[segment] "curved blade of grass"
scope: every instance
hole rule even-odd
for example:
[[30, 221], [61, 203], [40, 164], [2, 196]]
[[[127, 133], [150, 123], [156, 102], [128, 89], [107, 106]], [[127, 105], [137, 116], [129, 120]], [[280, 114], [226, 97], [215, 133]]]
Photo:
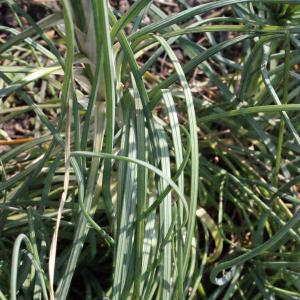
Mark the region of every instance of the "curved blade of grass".
[[92, 152], [84, 151], [73, 151], [72, 153], [71, 151], [71, 156], [77, 156], [94, 157], [98, 157], [106, 159], [117, 160], [129, 162], [134, 163], [148, 169], [164, 179], [174, 190], [182, 201], [185, 202], [185, 198], [176, 184], [172, 179], [168, 177], [160, 170], [154, 166], [144, 161], [139, 160], [137, 159], [124, 156], [105, 153], [99, 153], [97, 154]]
[[[234, 45], [247, 39], [251, 37], [250, 35], [246, 35], [242, 36], [239, 36], [230, 40], [227, 40], [216, 45], [210, 48], [206, 51], [200, 55], [196, 57], [184, 65], [182, 66], [183, 74], [187, 74], [188, 73], [200, 64], [215, 54], [222, 50], [226, 48]], [[156, 106], [160, 99], [160, 93], [161, 89], [168, 88], [172, 84], [180, 78], [176, 72], [169, 76], [169, 77], [159, 84], [149, 93], [149, 97], [151, 100], [150, 104], [148, 105], [150, 110], [151, 110]]]
[[[191, 143], [190, 136], [186, 129], [182, 126], [181, 128], [184, 132], [188, 140], [188, 146], [183, 160], [179, 167], [174, 175], [173, 180], [174, 182], [178, 180], [179, 177], [184, 170], [188, 163], [190, 157], [191, 147]], [[166, 196], [172, 189], [173, 188], [169, 185], [158, 197], [145, 211], [144, 213], [145, 217], [148, 216], [156, 209]], [[185, 200], [182, 204], [184, 214], [183, 215], [182, 226], [187, 223], [188, 213], [188, 205], [186, 201]]]
[[[21, 244], [24, 240], [27, 250], [28, 249], [29, 253], [33, 253], [33, 251], [31, 243], [28, 237], [24, 234], [19, 234], [14, 244], [12, 256], [11, 274], [10, 285], [10, 299], [15, 300], [17, 299], [17, 272], [19, 261], [19, 255]], [[48, 299], [47, 294], [46, 287], [44, 279], [42, 275], [43, 273], [38, 263], [35, 259], [33, 254], [32, 259], [32, 263], [33, 262], [36, 269], [37, 270], [40, 281], [45, 299]]]
[[277, 105], [256, 106], [252, 107], [242, 108], [225, 112], [221, 112], [198, 118], [199, 123], [204, 123], [214, 121], [216, 121], [220, 119], [229, 118], [233, 117], [246, 115], [250, 114], [269, 113], [275, 113], [287, 111], [296, 111], [300, 110], [300, 104], [275, 104]]
[[192, 238], [194, 234], [195, 219], [198, 191], [198, 170], [199, 166], [198, 153], [198, 143], [197, 128], [195, 112], [194, 108], [192, 95], [187, 81], [183, 70], [176, 56], [171, 48], [168, 44], [163, 38], [159, 37], [155, 37], [160, 43], [164, 48], [170, 58], [178, 76], [182, 86], [184, 92], [187, 109], [189, 124], [189, 129], [191, 137], [191, 159], [192, 163], [191, 172], [191, 185], [189, 215], [187, 229], [187, 235], [185, 243], [186, 247], [184, 253], [183, 276], [184, 278], [188, 267], [189, 260], [189, 256], [191, 248]]
[[[170, 120], [170, 124], [175, 153], [175, 155], [177, 170], [178, 171], [183, 161], [182, 144], [180, 133], [179, 123], [174, 101], [172, 95], [169, 90], [163, 90], [162, 93], [164, 101], [165, 101], [168, 114]], [[181, 269], [182, 271], [183, 259], [183, 245], [182, 230], [181, 225], [183, 222], [183, 208], [181, 203], [179, 201], [178, 208], [178, 224], [177, 241], [178, 239], [177, 246], [177, 255], [176, 262], [178, 273], [178, 279], [176, 285], [178, 298], [184, 298], [183, 287], [183, 279]], [[185, 174], [181, 173], [178, 178], [178, 185], [180, 189], [184, 192], [184, 175]]]
[[[147, 105], [149, 103], [149, 99], [144, 82], [141, 78], [138, 65], [135, 59], [134, 54], [126, 37], [124, 33], [120, 31], [117, 37], [127, 59], [133, 76], [135, 80], [139, 94], [141, 99], [146, 120], [146, 124], [150, 140], [150, 144], [152, 148], [154, 158], [156, 161], [158, 156], [157, 151], [158, 151], [157, 146], [158, 143], [157, 138], [154, 133], [153, 119]], [[110, 11], [110, 18], [113, 25], [116, 21], [115, 18]]]
[[[171, 193], [168, 193], [160, 205], [159, 210], [159, 215], [160, 225], [159, 233], [161, 241], [165, 241], [163, 246], [161, 250], [162, 254], [161, 266], [160, 291], [160, 298], [165, 300], [171, 299], [171, 290], [174, 283], [172, 279], [172, 245], [171, 241], [167, 239], [168, 234], [171, 229], [171, 225], [174, 220], [172, 214], [172, 203]], [[170, 156], [167, 143], [165, 134], [162, 128], [157, 124], [156, 132], [159, 139], [160, 155], [161, 165], [161, 169], [164, 175], [170, 178], [171, 177], [170, 170]], [[167, 184], [162, 177], [158, 184], [158, 191], [161, 192], [167, 188]]]
[[[117, 230], [117, 245], [115, 251], [115, 266], [113, 280], [112, 300], [116, 300], [129, 294], [131, 286], [133, 282], [133, 271], [128, 274], [128, 270], [134, 270], [134, 250], [133, 241], [135, 228], [134, 224], [136, 216], [136, 202], [137, 198], [136, 191], [137, 187], [136, 176], [137, 169], [135, 164], [122, 162], [120, 162], [119, 177], [120, 190], [122, 186], [122, 194], [118, 193], [117, 204], [119, 213], [117, 214], [117, 218], [119, 218], [119, 224]], [[125, 127], [126, 133], [123, 140], [122, 154], [126, 154], [126, 156], [134, 158], [136, 157], [136, 149], [135, 140], [136, 138], [132, 122], [132, 120], [128, 120], [129, 124]]]

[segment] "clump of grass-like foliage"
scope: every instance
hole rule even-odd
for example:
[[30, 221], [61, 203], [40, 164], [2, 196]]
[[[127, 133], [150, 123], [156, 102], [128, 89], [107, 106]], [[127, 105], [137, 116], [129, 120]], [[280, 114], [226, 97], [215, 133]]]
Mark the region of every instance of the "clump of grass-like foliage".
[[[300, 5], [298, 0], [218, 0], [190, 7], [188, 1], [180, 0], [181, 12], [167, 16], [160, 7], [150, 0], [136, 0], [122, 17], [117, 17], [108, 1], [94, 0], [62, 1], [62, 10], [36, 22], [13, 0], [2, 0], [1, 4], [9, 8], [17, 20], [18, 29], [1, 25], [0, 68], [1, 123], [15, 121], [30, 113], [34, 121], [34, 129], [21, 139], [12, 139], [1, 129], [1, 144], [9, 147], [1, 154], [0, 215], [0, 299], [164, 299], [300, 299], [300, 250], [299, 211], [300, 152], [299, 121]], [[163, 77], [157, 65], [162, 57], [172, 71]], [[193, 74], [198, 74], [199, 88], [192, 88]], [[51, 28], [58, 38], [52, 40], [47, 33]], [[177, 49], [183, 53], [179, 59]]]

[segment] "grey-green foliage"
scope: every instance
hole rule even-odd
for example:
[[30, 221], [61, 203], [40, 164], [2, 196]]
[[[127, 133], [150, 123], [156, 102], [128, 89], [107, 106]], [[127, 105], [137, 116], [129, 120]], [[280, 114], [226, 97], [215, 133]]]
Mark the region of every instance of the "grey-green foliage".
[[[11, 146], [9, 151], [1, 155], [0, 216], [0, 299], [99, 299], [105, 297], [116, 299], [296, 299], [300, 298], [299, 279], [299, 203], [297, 185], [299, 178], [299, 125], [297, 114], [300, 109], [299, 90], [299, 1], [218, 0], [190, 7], [187, 1], [180, 1], [183, 11], [169, 16], [153, 1], [137, 0], [119, 20], [108, 2], [98, 0], [62, 1], [62, 10], [37, 23], [12, 0], [4, 0], [2, 5], [9, 7], [22, 29], [22, 18], [26, 18], [30, 27], [23, 30], [1, 26], [0, 31], [8, 33], [0, 47], [2, 64], [0, 71], [1, 118], [8, 122], [32, 110], [42, 126], [25, 144]], [[157, 72], [162, 55], [173, 69], [169, 76]], [[48, 99], [43, 93], [33, 94], [40, 81], [46, 82]], [[58, 41], [49, 39], [45, 33], [51, 27], [61, 37]], [[66, 46], [65, 56], [56, 49], [60, 42]], [[21, 98], [26, 104], [18, 108], [12, 103]], [[146, 25], [144, 16], [150, 17], [152, 22]], [[183, 53], [181, 60], [177, 54], [178, 47]], [[231, 15], [222, 15], [222, 9]]]

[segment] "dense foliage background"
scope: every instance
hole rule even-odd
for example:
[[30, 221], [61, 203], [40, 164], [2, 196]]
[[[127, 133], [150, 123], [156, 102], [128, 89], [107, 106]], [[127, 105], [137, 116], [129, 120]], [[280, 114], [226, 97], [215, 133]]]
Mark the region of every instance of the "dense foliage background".
[[296, 0], [229, 0], [207, 1], [170, 0], [104, 1], [95, 0], [29, 1], [0, 0], [0, 176], [0, 299], [277, 299], [300, 299], [299, 162], [300, 143], [299, 130], [300, 3]]

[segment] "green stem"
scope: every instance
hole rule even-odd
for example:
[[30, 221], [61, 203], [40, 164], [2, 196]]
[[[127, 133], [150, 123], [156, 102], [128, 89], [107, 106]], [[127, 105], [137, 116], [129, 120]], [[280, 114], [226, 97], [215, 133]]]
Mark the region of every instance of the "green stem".
[[[284, 72], [283, 79], [284, 77], [283, 86], [283, 103], [284, 105], [288, 103], [288, 99], [289, 77], [289, 73], [291, 56], [290, 52], [291, 48], [290, 43], [290, 33], [291, 32], [287, 31], [286, 39], [285, 52]], [[278, 142], [276, 157], [275, 165], [275, 169], [273, 177], [274, 184], [277, 188], [279, 179], [278, 177], [282, 158], [282, 154], [284, 138], [285, 125], [285, 121], [283, 117], [281, 117], [280, 125], [279, 129]]]

